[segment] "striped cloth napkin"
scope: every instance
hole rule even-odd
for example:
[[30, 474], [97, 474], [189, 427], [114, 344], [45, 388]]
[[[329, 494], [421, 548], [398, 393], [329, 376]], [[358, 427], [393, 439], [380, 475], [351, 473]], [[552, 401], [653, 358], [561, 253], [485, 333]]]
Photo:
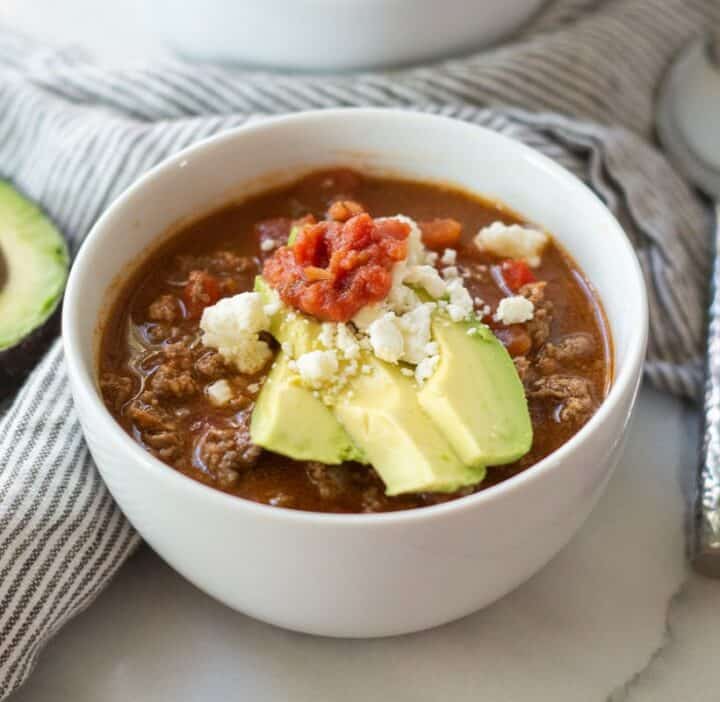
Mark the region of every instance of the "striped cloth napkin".
[[[700, 391], [704, 296], [711, 252], [706, 211], [651, 143], [654, 91], [669, 60], [688, 39], [711, 25], [720, 26], [720, 4], [715, 0], [553, 0], [510, 44], [461, 59], [392, 72], [330, 77], [268, 74], [174, 61], [125, 69], [100, 66], [78, 51], [46, 48], [0, 28], [0, 174], [44, 207], [66, 235], [74, 252], [102, 210], [139, 175], [172, 153], [200, 139], [269, 114], [341, 105], [401, 106], [444, 114], [504, 132], [545, 152], [589, 183], [621, 220], [637, 251], [647, 280], [651, 309], [651, 337], [646, 374], [656, 386], [678, 395], [697, 398]], [[90, 604], [140, 541], [101, 481], [84, 443], [70, 397], [60, 344], [56, 341], [0, 420], [0, 700], [26, 680], [44, 643], [73, 616]]]

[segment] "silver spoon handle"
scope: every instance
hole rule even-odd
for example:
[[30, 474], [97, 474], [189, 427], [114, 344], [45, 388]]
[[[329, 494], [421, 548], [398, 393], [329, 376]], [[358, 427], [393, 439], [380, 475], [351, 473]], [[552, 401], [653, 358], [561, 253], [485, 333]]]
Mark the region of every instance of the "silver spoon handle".
[[706, 381], [704, 401], [703, 434], [698, 490], [695, 508], [695, 529], [691, 557], [695, 569], [706, 575], [720, 578], [720, 201], [715, 208], [714, 259], [711, 283], [706, 362]]

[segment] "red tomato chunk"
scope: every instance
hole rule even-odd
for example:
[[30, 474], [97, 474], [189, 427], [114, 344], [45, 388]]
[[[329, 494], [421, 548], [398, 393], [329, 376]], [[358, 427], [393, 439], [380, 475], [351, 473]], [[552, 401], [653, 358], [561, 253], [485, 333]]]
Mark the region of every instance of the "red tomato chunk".
[[284, 303], [321, 320], [340, 322], [348, 321], [365, 305], [378, 302], [386, 297], [392, 284], [391, 270], [394, 264], [407, 256], [408, 225], [393, 219], [373, 219], [365, 212], [344, 222], [324, 221], [301, 228], [293, 245], [280, 248], [264, 263], [263, 274], [270, 286], [276, 289]]
[[183, 292], [183, 299], [187, 313], [188, 319], [197, 319], [201, 317], [204, 309], [216, 303], [220, 298], [220, 291], [217, 279], [204, 271], [196, 270], [189, 274], [188, 281]]
[[536, 281], [535, 277], [527, 263], [522, 260], [508, 260], [503, 262], [501, 268], [503, 277], [508, 286], [512, 291], [517, 292], [525, 285]]
[[462, 232], [462, 225], [456, 220], [449, 218], [438, 218], [431, 220], [419, 222], [423, 243], [430, 249], [439, 250], [446, 248], [453, 248], [457, 246], [460, 240]]

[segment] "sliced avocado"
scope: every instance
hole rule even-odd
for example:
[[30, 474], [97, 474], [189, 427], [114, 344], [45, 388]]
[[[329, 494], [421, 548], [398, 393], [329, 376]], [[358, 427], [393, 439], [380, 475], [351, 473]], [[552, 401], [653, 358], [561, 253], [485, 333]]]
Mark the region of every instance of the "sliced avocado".
[[280, 351], [258, 398], [252, 415], [250, 431], [253, 443], [297, 460], [310, 460], [330, 464], [338, 464], [344, 461], [357, 461], [363, 458], [329, 408], [298, 382], [297, 374], [289, 369], [287, 356]]
[[434, 314], [431, 333], [440, 346], [440, 365], [418, 394], [419, 403], [453, 447], [464, 463], [474, 466], [490, 466], [513, 462], [528, 452], [532, 443], [532, 427], [524, 390], [512, 360], [504, 347], [487, 326], [478, 321], [454, 323], [442, 314]]
[[62, 236], [38, 208], [19, 194], [8, 184], [0, 181], [0, 380], [4, 386], [9, 379], [16, 379], [26, 371], [44, 350], [47, 341], [56, 330], [58, 319], [56, 313], [68, 273], [68, 252]]
[[388, 496], [411, 492], [452, 492], [462, 487], [479, 483], [485, 476], [485, 467], [470, 468], [464, 465], [450, 444], [419, 405], [413, 381], [401, 374], [398, 368], [367, 354], [362, 363], [372, 366], [371, 374], [361, 374], [352, 379], [334, 409], [335, 414], [357, 446], [361, 448], [385, 484]]
[[[253, 442], [271, 451], [299, 460], [311, 460], [329, 464], [338, 464], [344, 461], [367, 462], [362, 453], [358, 450], [330, 409], [308, 389], [300, 384], [297, 374], [288, 367], [288, 358], [282, 350], [278, 355], [258, 397], [252, 414], [250, 431]], [[296, 312], [294, 319], [282, 314], [273, 316], [270, 333], [282, 344], [290, 344], [294, 355], [298, 356], [315, 348], [320, 330], [318, 322]], [[268, 304], [277, 301], [277, 295], [262, 278], [257, 277], [254, 290], [261, 293]]]

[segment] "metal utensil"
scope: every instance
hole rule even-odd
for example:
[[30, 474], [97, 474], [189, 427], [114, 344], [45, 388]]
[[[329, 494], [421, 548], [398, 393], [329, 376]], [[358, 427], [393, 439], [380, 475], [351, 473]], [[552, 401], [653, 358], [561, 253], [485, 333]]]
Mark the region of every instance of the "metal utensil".
[[698, 475], [698, 489], [692, 523], [693, 529], [690, 540], [690, 556], [694, 569], [706, 575], [720, 578], [720, 31], [686, 46], [669, 69], [661, 88], [658, 105], [657, 124], [660, 139], [679, 169], [700, 189], [715, 201], [716, 221], [714, 241], [715, 250], [711, 284], [711, 300], [709, 309], [703, 425], [703, 442]]

